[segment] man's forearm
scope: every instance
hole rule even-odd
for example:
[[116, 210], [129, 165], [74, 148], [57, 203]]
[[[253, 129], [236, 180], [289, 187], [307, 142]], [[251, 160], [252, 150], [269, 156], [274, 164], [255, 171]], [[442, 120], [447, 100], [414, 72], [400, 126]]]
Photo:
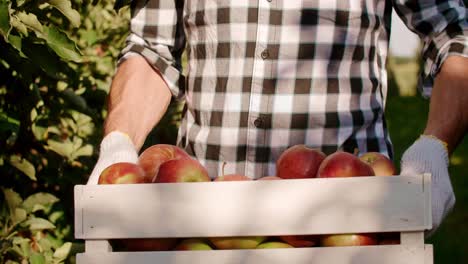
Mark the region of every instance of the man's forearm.
[[147, 63], [145, 59], [139, 56], [135, 56], [128, 59], [121, 64], [113, 80], [108, 100], [108, 115], [104, 127], [104, 131], [105, 135], [113, 131], [120, 131], [128, 134], [139, 151], [147, 136], [152, 129], [160, 120], [167, 110], [171, 97], [170, 91], [162, 77]]
[[468, 128], [468, 58], [457, 56], [452, 56], [447, 58], [436, 78], [431, 97], [429, 116], [424, 134], [435, 136], [448, 143], [449, 154], [453, 151], [462, 139]]

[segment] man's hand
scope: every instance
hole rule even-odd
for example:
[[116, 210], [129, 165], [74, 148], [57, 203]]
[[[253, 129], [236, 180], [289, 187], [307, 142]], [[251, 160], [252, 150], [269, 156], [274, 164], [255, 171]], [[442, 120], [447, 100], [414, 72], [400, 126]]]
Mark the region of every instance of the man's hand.
[[403, 154], [401, 162], [401, 175], [411, 175], [427, 173], [431, 173], [432, 177], [432, 218], [433, 228], [426, 233], [426, 237], [431, 236], [439, 226], [445, 217], [452, 209], [455, 203], [455, 198], [448, 171], [448, 152], [444, 143], [435, 137], [423, 135]]
[[131, 140], [126, 134], [116, 131], [114, 131], [105, 136], [102, 141], [100, 147], [100, 152], [98, 160], [93, 170], [91, 175], [88, 180], [87, 184], [94, 185], [98, 183], [99, 176], [104, 169], [113, 164], [119, 162], [126, 162], [137, 163], [138, 159], [138, 154], [136, 150], [135, 146]]

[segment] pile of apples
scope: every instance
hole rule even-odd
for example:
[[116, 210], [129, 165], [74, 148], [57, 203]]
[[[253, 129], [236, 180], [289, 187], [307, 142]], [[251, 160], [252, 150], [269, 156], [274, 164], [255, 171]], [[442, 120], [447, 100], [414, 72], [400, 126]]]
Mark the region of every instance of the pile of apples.
[[[123, 239], [115, 241], [123, 250], [136, 251], [198, 250], [225, 249], [284, 248], [322, 246], [356, 246], [386, 244], [399, 244], [399, 233], [368, 233], [364, 234], [301, 235], [289, 235], [270, 237], [265, 236], [237, 237], [189, 238], [182, 239], [172, 238]], [[221, 175], [211, 180], [207, 171], [201, 163], [187, 154], [184, 150], [176, 146], [164, 144], [157, 144], [146, 149], [139, 157], [138, 164], [122, 162], [114, 164], [108, 167], [101, 173], [98, 184], [128, 184], [151, 183], [202, 182], [217, 181], [248, 181], [252, 179], [244, 175], [238, 174]], [[376, 152], [370, 152], [360, 155], [339, 151], [333, 153], [327, 156], [321, 151], [302, 145], [295, 145], [284, 151], [276, 162], [276, 175], [263, 177], [257, 180], [270, 180], [368, 176], [389, 176], [396, 175], [396, 169], [392, 161], [383, 154]]]

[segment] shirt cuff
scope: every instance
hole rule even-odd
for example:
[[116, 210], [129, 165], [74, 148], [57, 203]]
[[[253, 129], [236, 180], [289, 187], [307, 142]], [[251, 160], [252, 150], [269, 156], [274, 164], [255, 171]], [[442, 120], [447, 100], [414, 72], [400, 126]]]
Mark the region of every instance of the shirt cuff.
[[171, 92], [173, 97], [178, 100], [183, 100], [185, 93], [185, 78], [182, 74], [180, 68], [178, 67], [149, 48], [139, 44], [133, 43], [129, 43], [122, 51], [121, 55], [117, 63], [119, 65], [126, 60], [131, 57], [136, 56], [141, 56], [146, 59], [151, 66], [160, 73], [162, 77], [168, 86]]
[[420, 87], [423, 97], [430, 97], [436, 75], [438, 74], [442, 65], [449, 56], [459, 56], [468, 57], [468, 30], [464, 30], [461, 34], [450, 38], [447, 33], [444, 33], [440, 36], [436, 38], [428, 44], [426, 46], [424, 50], [424, 64], [422, 74], [420, 81]]

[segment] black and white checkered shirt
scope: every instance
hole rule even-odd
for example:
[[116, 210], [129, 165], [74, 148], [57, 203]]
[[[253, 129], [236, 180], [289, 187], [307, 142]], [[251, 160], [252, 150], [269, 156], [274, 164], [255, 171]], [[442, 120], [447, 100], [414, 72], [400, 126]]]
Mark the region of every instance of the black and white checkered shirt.
[[[303, 144], [320, 149], [328, 154], [339, 149], [352, 152], [357, 147], [361, 152], [376, 151], [392, 156], [392, 147], [385, 121], [384, 112], [387, 90], [386, 60], [388, 49], [392, 7], [410, 28], [424, 40], [423, 56], [425, 63], [421, 77], [423, 93], [429, 96], [434, 78], [444, 60], [451, 54], [468, 56], [468, 38], [466, 10], [462, 0], [395, 0], [391, 1], [375, 0], [314, 0], [309, 1], [287, 0], [133, 0], [131, 31], [124, 54], [140, 53], [161, 73], [175, 97], [185, 100], [187, 109], [179, 131], [178, 143], [207, 167], [212, 178], [220, 174], [224, 162], [226, 174], [237, 172], [253, 178], [275, 174], [275, 161], [288, 146]], [[181, 55], [186, 47], [188, 52], [187, 76], [182, 76]]]

